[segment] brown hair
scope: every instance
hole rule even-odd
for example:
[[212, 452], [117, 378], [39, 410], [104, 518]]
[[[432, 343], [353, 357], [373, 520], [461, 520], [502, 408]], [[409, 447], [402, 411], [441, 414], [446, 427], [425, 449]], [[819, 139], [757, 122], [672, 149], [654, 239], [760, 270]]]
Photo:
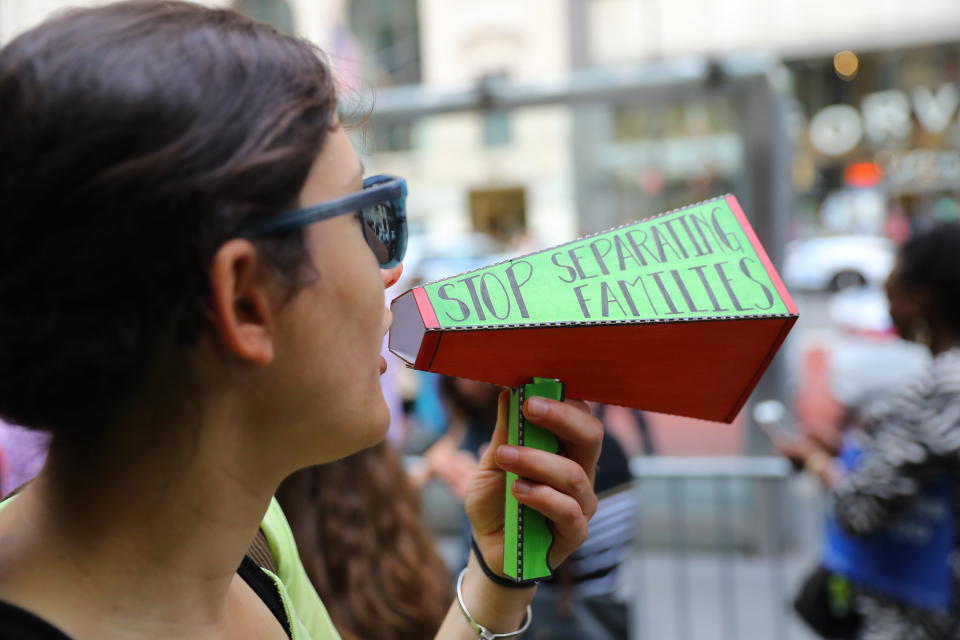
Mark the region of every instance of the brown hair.
[[[94, 438], [141, 388], [163, 357], [194, 344], [205, 322], [208, 292], [207, 266], [218, 247], [252, 221], [295, 205], [310, 167], [335, 121], [336, 93], [328, 67], [314, 46], [231, 12], [177, 1], [134, 1], [69, 11], [14, 39], [0, 51], [0, 383], [0, 417], [53, 432], [55, 446], [61, 438], [83, 443]], [[292, 291], [301, 283], [308, 261], [301, 231], [258, 243], [259, 249]]]
[[299, 471], [284, 481], [276, 495], [290, 522], [304, 566], [344, 640], [420, 640], [434, 636], [446, 614], [451, 598], [450, 577], [421, 519], [418, 497], [407, 477], [399, 457], [385, 442], [344, 459]]

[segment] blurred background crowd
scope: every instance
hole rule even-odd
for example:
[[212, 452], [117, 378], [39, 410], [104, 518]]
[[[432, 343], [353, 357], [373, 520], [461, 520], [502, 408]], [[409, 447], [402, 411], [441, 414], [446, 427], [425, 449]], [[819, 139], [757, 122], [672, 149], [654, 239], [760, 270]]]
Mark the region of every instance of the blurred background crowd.
[[[344, 120], [350, 124], [368, 172], [396, 174], [408, 179], [412, 236], [402, 281], [387, 293], [388, 300], [406, 288], [728, 192], [736, 195], [801, 308], [801, 320], [733, 426], [599, 406], [615, 450], [607, 452], [611, 496], [604, 527], [618, 539], [615, 579], [593, 586], [627, 606], [630, 638], [812, 638], [792, 614], [788, 603], [819, 553], [824, 504], [816, 483], [775, 456], [769, 433], [802, 432], [830, 437], [846, 420], [925, 369], [928, 350], [895, 337], [882, 287], [900, 243], [938, 223], [960, 220], [960, 8], [956, 0], [521, 0], [236, 0], [220, 3], [319, 44], [339, 74]], [[462, 486], [495, 414], [495, 391], [482, 385], [415, 372], [392, 360], [384, 384], [395, 411], [388, 440], [418, 490], [427, 528], [451, 570], [464, 560]], [[36, 471], [46, 444], [9, 426], [0, 435], [0, 493], [9, 491]], [[66, 6], [98, 4], [95, 0], [0, 0], [0, 43]], [[551, 608], [569, 611], [571, 594], [589, 598], [589, 588], [551, 594]], [[559, 630], [541, 630], [536, 637], [564, 637]]]

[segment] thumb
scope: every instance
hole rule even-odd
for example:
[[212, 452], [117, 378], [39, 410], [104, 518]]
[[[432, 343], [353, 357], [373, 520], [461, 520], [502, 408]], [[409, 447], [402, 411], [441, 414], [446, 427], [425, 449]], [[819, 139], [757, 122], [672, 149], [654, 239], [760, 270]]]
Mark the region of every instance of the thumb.
[[510, 389], [504, 389], [500, 394], [498, 398], [498, 409], [497, 420], [493, 434], [489, 445], [484, 452], [480, 460], [479, 467], [482, 469], [500, 469], [495, 460], [496, 450], [502, 445], [507, 443], [509, 423], [509, 409]]

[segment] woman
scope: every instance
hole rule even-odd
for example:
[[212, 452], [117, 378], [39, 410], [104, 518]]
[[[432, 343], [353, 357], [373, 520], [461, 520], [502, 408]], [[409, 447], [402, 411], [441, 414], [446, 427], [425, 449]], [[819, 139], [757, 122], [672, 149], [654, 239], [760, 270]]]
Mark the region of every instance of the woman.
[[[402, 180], [363, 180], [361, 166], [335, 114], [336, 97], [328, 68], [311, 46], [229, 12], [186, 3], [140, 1], [72, 11], [17, 37], [0, 54], [0, 418], [53, 433], [47, 464], [40, 475], [0, 510], [0, 638], [314, 639], [338, 637], [298, 561], [290, 530], [271, 495], [293, 470], [343, 457], [381, 441], [389, 421], [379, 384], [381, 339], [390, 324], [382, 289], [399, 278], [405, 238]], [[534, 589], [501, 585], [503, 472], [507, 468], [530, 480], [513, 487], [518, 498], [552, 519], [556, 540], [549, 559], [556, 566], [582, 541], [597, 501], [590, 488], [601, 439], [601, 426], [576, 403], [527, 402], [526, 414], [564, 440], [567, 458], [505, 446], [502, 410], [495, 440], [472, 482], [467, 505], [481, 554], [470, 560], [437, 638], [478, 638], [483, 627], [505, 634], [522, 627]], [[245, 555], [259, 531], [266, 539], [276, 571], [263, 571]]]
[[[960, 222], [940, 225], [911, 238], [902, 248], [886, 286], [894, 326], [900, 337], [927, 345], [934, 357], [927, 371], [902, 392], [868, 413], [858, 441], [847, 440], [842, 461], [814, 438], [778, 444], [781, 451], [813, 472], [831, 491], [837, 530], [828, 536], [828, 557], [852, 570], [858, 589], [855, 603], [864, 621], [857, 637], [866, 640], [895, 639], [899, 640], [960, 638], [960, 566], [955, 561], [957, 541], [957, 490], [960, 485]], [[899, 573], [929, 561], [932, 570], [923, 571], [917, 584], [891, 584], [880, 568], [891, 563]], [[915, 548], [914, 552], [905, 558], [890, 550]], [[937, 499], [942, 494], [946, 513], [937, 513]], [[935, 573], [943, 572], [943, 589], [937, 590]], [[934, 595], [944, 599], [940, 606], [927, 605], [922, 600], [933, 602]], [[937, 539], [943, 540], [943, 549], [936, 551]], [[888, 557], [876, 560], [886, 550]]]

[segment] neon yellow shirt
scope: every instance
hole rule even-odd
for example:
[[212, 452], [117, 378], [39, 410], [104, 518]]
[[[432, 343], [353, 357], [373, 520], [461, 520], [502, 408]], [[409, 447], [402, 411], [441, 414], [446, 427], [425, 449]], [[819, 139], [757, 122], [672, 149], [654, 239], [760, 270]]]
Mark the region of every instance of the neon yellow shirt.
[[[272, 498], [260, 527], [266, 538], [277, 568], [276, 574], [266, 569], [260, 569], [273, 580], [283, 605], [289, 623], [292, 640], [341, 640], [326, 609], [315, 590], [306, 573], [299, 556], [293, 534], [278, 502]], [[0, 501], [0, 509], [11, 502], [15, 495]]]
[[340, 640], [340, 636], [336, 630], [328, 613], [308, 577], [300, 559], [291, 529], [276, 499], [272, 499], [261, 525], [277, 567], [277, 575], [266, 569], [262, 570], [273, 579], [283, 604], [291, 628], [292, 640]]

